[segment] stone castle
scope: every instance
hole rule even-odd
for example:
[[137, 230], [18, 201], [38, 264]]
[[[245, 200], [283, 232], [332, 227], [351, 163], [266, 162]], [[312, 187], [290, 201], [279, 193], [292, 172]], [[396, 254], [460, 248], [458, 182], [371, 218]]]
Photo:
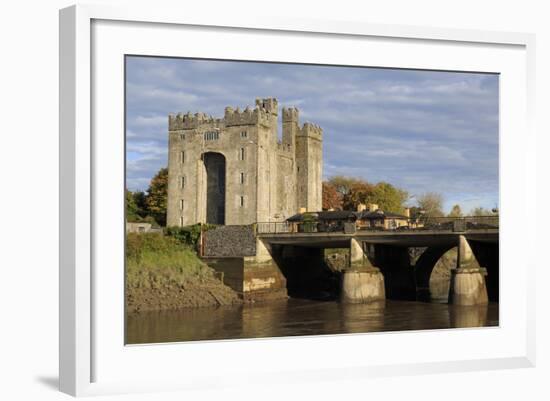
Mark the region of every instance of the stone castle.
[[300, 126], [298, 108], [282, 108], [282, 140], [278, 140], [278, 102], [275, 98], [257, 99], [254, 109], [248, 107], [243, 111], [226, 106], [223, 118], [214, 118], [203, 113], [169, 114], [169, 149], [167, 226], [183, 226], [199, 223], [234, 225], [282, 221], [300, 211], [320, 211], [322, 206], [322, 128], [309, 122]]

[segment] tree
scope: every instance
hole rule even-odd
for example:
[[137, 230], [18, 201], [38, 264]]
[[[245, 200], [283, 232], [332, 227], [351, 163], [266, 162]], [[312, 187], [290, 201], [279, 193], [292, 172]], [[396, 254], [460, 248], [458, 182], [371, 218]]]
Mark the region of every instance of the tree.
[[342, 207], [342, 199], [340, 195], [336, 190], [335, 187], [328, 182], [322, 182], [322, 209], [327, 210], [331, 209], [340, 210]]
[[332, 176], [327, 182], [332, 185], [339, 194], [343, 197], [348, 194], [352, 186], [359, 183], [364, 183], [365, 181], [356, 178], [343, 176]]
[[498, 214], [498, 209], [496, 213], [495, 213], [491, 210], [483, 208], [484, 207], [476, 207], [470, 211], [470, 215], [473, 216], [491, 216], [497, 214]]
[[365, 181], [359, 181], [359, 180], [350, 185], [350, 186], [347, 190], [347, 192], [343, 197], [342, 205], [344, 210], [356, 210], [359, 204], [364, 204], [369, 203], [372, 196], [374, 187], [370, 184]]
[[164, 226], [166, 225], [167, 195], [168, 177], [168, 168], [161, 168], [151, 180], [145, 200], [149, 214], [156, 220], [159, 225]]
[[413, 206], [409, 208], [410, 218], [412, 219], [416, 219], [420, 218], [423, 214], [422, 212], [423, 212], [421, 208], [417, 206]]
[[443, 210], [443, 198], [441, 194], [434, 192], [427, 192], [417, 197], [418, 207], [423, 211], [425, 216], [430, 217], [440, 217], [444, 216]]
[[448, 217], [462, 217], [463, 215], [459, 204], [455, 204], [448, 215]]
[[379, 182], [374, 187], [371, 195], [368, 200], [371, 203], [377, 204], [381, 210], [389, 212], [402, 213], [404, 209], [404, 204], [408, 197], [408, 193], [401, 189], [397, 188], [386, 182]]
[[146, 194], [142, 191], [134, 191], [136, 192], [132, 192], [132, 196], [135, 203], [137, 207], [137, 213], [140, 217], [145, 218], [148, 214], [148, 212], [146, 200]]
[[140, 221], [140, 217], [138, 214], [138, 208], [135, 202], [133, 195], [133, 193], [127, 189], [125, 191], [126, 217], [126, 220], [130, 222]]

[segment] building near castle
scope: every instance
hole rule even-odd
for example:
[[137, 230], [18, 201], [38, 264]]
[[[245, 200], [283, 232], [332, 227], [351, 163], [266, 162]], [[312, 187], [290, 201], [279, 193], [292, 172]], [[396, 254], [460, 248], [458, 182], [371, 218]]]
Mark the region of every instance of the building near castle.
[[234, 225], [282, 221], [301, 211], [319, 211], [322, 206], [322, 128], [310, 123], [300, 125], [298, 108], [282, 108], [282, 141], [278, 138], [278, 102], [275, 98], [257, 99], [254, 109], [248, 107], [243, 111], [226, 106], [223, 118], [214, 118], [203, 113], [169, 114], [169, 152], [167, 226], [184, 226], [199, 223]]

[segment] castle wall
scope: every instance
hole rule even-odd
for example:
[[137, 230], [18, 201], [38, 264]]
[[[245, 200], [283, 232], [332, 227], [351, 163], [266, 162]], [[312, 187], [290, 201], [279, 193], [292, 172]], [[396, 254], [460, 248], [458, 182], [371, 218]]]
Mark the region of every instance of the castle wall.
[[[321, 210], [321, 185], [322, 141], [320, 128], [306, 124], [301, 130], [298, 124], [298, 111], [294, 109], [283, 109], [283, 142], [278, 144], [277, 135], [278, 106], [276, 99], [257, 99], [254, 109], [247, 108], [243, 111], [227, 107], [223, 118], [213, 118], [203, 113], [169, 115], [169, 157], [167, 225], [172, 226], [188, 225], [208, 222], [208, 217], [219, 213], [208, 200], [223, 181], [221, 177], [211, 177], [215, 173], [221, 171], [221, 160], [207, 169], [202, 156], [210, 151], [225, 157], [225, 187], [224, 224], [237, 225], [271, 221], [282, 221], [299, 211], [298, 195], [296, 189], [300, 184], [306, 187], [305, 203], [312, 210]], [[304, 167], [300, 176], [297, 169], [301, 162]], [[312, 178], [319, 182], [311, 183]]]
[[277, 161], [278, 175], [276, 192], [278, 196], [277, 201], [277, 209], [279, 212], [275, 220], [278, 221], [283, 221], [298, 212], [296, 189], [296, 165], [294, 155], [295, 154], [288, 151], [289, 150], [283, 151], [279, 150], [277, 157]]

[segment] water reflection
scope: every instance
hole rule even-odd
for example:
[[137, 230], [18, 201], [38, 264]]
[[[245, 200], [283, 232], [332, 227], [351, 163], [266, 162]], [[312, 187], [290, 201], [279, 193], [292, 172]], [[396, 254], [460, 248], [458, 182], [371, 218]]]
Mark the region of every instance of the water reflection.
[[489, 311], [489, 305], [484, 305], [482, 306], [457, 306], [451, 309], [449, 314], [451, 323], [451, 327], [461, 327], [465, 328], [470, 327], [480, 327], [488, 325]]
[[149, 312], [127, 315], [127, 344], [185, 341], [311, 335], [430, 329], [469, 327], [498, 326], [498, 304], [491, 304], [484, 306], [457, 306], [441, 304], [399, 301], [391, 301], [369, 304], [346, 304], [298, 299], [291, 299], [284, 301], [251, 305], [208, 308], [185, 309], [177, 311]]

